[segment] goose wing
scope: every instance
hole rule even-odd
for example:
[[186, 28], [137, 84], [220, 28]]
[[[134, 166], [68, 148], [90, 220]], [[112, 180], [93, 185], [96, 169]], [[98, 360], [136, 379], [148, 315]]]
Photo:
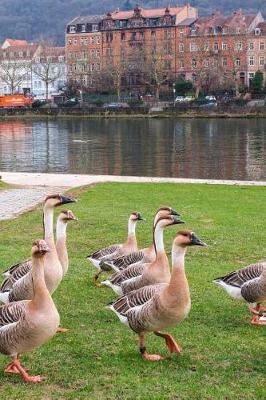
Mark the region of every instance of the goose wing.
[[127, 312], [135, 307], [141, 306], [148, 302], [154, 296], [167, 286], [167, 284], [159, 284], [147, 286], [141, 288], [133, 291], [121, 297], [112, 304], [111, 307], [116, 313], [126, 317]]
[[215, 279], [216, 282], [222, 281], [228, 285], [237, 287], [241, 287], [246, 283], [256, 278], [260, 277], [264, 268], [266, 268], [266, 263], [255, 263], [257, 264], [252, 264], [250, 265], [235, 271], [231, 272], [225, 276], [221, 277]]
[[121, 248], [121, 245], [117, 244], [116, 245], [112, 245], [102, 249], [96, 251], [87, 257], [88, 258], [97, 259], [95, 260], [100, 260], [107, 257], [112, 258], [113, 258], [114, 255], [118, 253], [118, 252]]
[[130, 279], [138, 276], [141, 275], [145, 267], [145, 263], [136, 263], [129, 266], [123, 270], [115, 273], [111, 275], [109, 279], [110, 283], [114, 284], [115, 285], [119, 285], [123, 282]]
[[30, 259], [20, 263], [14, 265], [4, 272], [4, 275], [8, 276], [6, 278], [3, 282], [1, 286], [1, 291], [5, 291], [10, 290], [13, 286], [15, 282], [24, 276], [30, 271], [32, 267], [32, 263], [31, 259]]
[[26, 307], [26, 301], [18, 301], [20, 302], [15, 302], [7, 304], [4, 305], [0, 307], [0, 331], [1, 333], [1, 328], [6, 327], [7, 327], [12, 324], [17, 323], [20, 319], [25, 313]]
[[142, 261], [144, 257], [144, 253], [141, 249], [140, 251], [136, 251], [129, 254], [125, 256], [122, 256], [117, 258], [111, 262], [114, 267], [116, 267], [116, 269], [122, 270], [133, 264], [137, 263]]

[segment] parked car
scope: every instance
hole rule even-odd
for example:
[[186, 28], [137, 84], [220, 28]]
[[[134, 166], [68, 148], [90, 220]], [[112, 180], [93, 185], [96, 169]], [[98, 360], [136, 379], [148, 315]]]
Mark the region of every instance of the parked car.
[[178, 96], [175, 98], [175, 102], [178, 103], [184, 102], [185, 100], [184, 101], [185, 97], [183, 96]]
[[212, 101], [210, 102], [209, 102], [199, 105], [199, 108], [208, 109], [216, 108], [217, 106], [217, 102]]
[[129, 108], [129, 105], [127, 103], [123, 102], [114, 102], [112, 103], [108, 103], [104, 104], [103, 108], [112, 110], [116, 110], [125, 109]]
[[208, 95], [204, 97], [206, 98], [205, 99], [209, 101], [216, 101], [216, 97], [213, 95]]
[[185, 103], [193, 101], [195, 98], [192, 96], [178, 96], [175, 98], [175, 102], [178, 103]]

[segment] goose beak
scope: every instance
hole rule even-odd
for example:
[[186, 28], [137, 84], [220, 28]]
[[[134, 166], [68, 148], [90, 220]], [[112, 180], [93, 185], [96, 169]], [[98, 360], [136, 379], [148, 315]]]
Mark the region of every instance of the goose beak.
[[191, 246], [192, 245], [197, 245], [206, 247], [207, 245], [206, 243], [202, 241], [194, 234], [192, 234]]
[[77, 201], [76, 200], [70, 197], [64, 195], [60, 195], [61, 204], [73, 203]]
[[178, 214], [177, 211], [175, 209], [171, 208], [170, 210], [170, 214], [173, 215], [180, 216], [179, 212]]
[[176, 217], [177, 216], [173, 216], [173, 224], [183, 224], [186, 222], [182, 220], [181, 219]]

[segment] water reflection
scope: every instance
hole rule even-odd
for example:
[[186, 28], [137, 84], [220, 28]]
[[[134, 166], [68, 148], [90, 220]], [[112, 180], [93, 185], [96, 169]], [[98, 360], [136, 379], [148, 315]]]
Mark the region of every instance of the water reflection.
[[123, 175], [158, 176], [221, 179], [266, 180], [266, 169], [265, 162], [266, 144], [264, 132], [266, 128], [266, 120], [262, 119], [253, 120], [241, 119], [134, 119], [95, 119], [68, 118], [51, 120], [20, 120], [0, 121], [0, 170], [11, 171], [24, 171], [74, 173]]

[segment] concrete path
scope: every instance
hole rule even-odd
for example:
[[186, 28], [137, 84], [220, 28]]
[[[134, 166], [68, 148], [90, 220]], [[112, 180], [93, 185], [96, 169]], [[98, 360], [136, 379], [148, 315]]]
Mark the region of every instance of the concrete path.
[[176, 183], [195, 183], [214, 184], [260, 186], [266, 186], [266, 181], [246, 181], [224, 180], [191, 179], [179, 178], [168, 178], [146, 177], [122, 176], [96, 175], [63, 174], [53, 174], [31, 173], [17, 173], [1, 172], [0, 170], [0, 176], [2, 176], [2, 180], [11, 184], [17, 184], [25, 186], [47, 186], [51, 187], [55, 186], [68, 188], [86, 185], [94, 183], [105, 182], [146, 182], [159, 183], [163, 182]]
[[4, 182], [15, 185], [19, 185], [22, 187], [6, 190], [0, 190], [0, 220], [15, 218], [15, 217], [24, 212], [35, 207], [37, 204], [41, 203], [46, 195], [55, 193], [59, 193], [70, 188], [102, 182], [143, 182], [160, 183], [164, 182], [175, 183], [196, 183], [213, 184], [266, 186], [266, 182], [248, 181], [211, 180], [197, 179], [169, 178], [143, 177], [118, 176], [96, 175], [60, 174], [22, 173], [18, 173], [0, 172], [0, 176]]
[[20, 214], [33, 208], [38, 204], [42, 202], [45, 197], [49, 194], [53, 194], [62, 192], [62, 188], [54, 187], [34, 187], [32, 188], [20, 188], [5, 190], [0, 190], [0, 220], [12, 219], [16, 217]]

